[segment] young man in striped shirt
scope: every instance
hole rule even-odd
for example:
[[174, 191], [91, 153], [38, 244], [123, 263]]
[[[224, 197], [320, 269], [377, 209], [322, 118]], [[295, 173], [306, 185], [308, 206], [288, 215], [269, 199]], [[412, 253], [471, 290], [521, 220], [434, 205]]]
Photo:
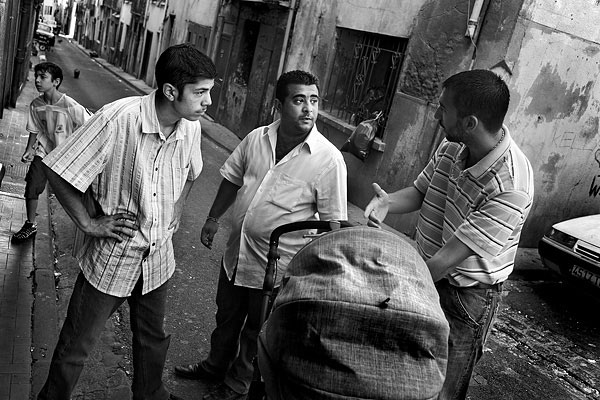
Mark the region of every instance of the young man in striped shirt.
[[169, 47], [159, 58], [155, 71], [158, 89], [148, 95], [121, 99], [105, 106], [63, 144], [45, 158], [46, 172], [57, 197], [76, 225], [85, 235], [82, 244], [74, 246], [74, 255], [78, 259], [81, 270], [72, 293], [67, 314], [53, 356], [47, 381], [37, 399], [69, 399], [87, 357], [104, 326], [106, 320], [126, 299], [129, 303], [133, 336], [133, 375], [132, 390], [134, 399], [165, 400], [178, 398], [169, 393], [162, 381], [162, 373], [170, 340], [163, 330], [168, 281], [175, 271], [172, 236], [177, 228], [183, 205], [194, 181], [199, 175], [203, 166], [200, 144], [201, 128], [199, 120], [211, 103], [210, 91], [213, 87], [216, 70], [212, 61], [189, 44]]
[[472, 70], [459, 73], [449, 78], [443, 83], [438, 108], [435, 115], [445, 132], [446, 137], [413, 185], [388, 195], [377, 184], [373, 184], [376, 194], [364, 211], [370, 225], [379, 226], [388, 213], [405, 213], [419, 210], [416, 234], [417, 246], [428, 266], [439, 293], [441, 305], [450, 324], [449, 355], [446, 379], [439, 399], [465, 399], [473, 368], [481, 355], [502, 295], [502, 284], [512, 272], [521, 230], [531, 208], [533, 197], [533, 173], [528, 159], [516, 145], [503, 121], [509, 105], [509, 91], [504, 81], [490, 70]]

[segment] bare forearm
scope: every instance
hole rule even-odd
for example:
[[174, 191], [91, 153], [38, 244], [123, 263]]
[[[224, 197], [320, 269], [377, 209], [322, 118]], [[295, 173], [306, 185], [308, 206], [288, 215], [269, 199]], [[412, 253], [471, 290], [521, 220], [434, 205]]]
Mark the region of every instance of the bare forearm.
[[223, 179], [221, 183], [214, 201], [209, 213], [209, 217], [220, 218], [234, 202], [238, 191], [240, 187], [234, 184], [226, 179]]
[[398, 214], [408, 213], [420, 209], [424, 198], [424, 195], [413, 186], [410, 186], [390, 194], [389, 195], [389, 213]]
[[432, 276], [433, 281], [435, 282], [443, 278], [450, 273], [467, 258], [475, 254], [471, 249], [455, 237], [453, 237], [426, 262]]
[[69, 216], [78, 227], [85, 232], [90, 223], [91, 218], [88, 212], [85, 208], [81, 199], [82, 193], [70, 184], [51, 169], [44, 165], [44, 170], [51, 186], [57, 198]]
[[26, 149], [31, 149], [33, 146], [37, 138], [37, 134], [33, 133], [30, 132], [29, 135], [27, 143]]

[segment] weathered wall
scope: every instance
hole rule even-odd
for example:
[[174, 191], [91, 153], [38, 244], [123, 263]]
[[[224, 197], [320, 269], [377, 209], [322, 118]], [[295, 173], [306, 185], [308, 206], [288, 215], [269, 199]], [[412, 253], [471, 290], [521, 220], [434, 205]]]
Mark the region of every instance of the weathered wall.
[[366, 1], [344, 0], [337, 0], [338, 6], [337, 25], [341, 27], [399, 37], [409, 37], [411, 32], [414, 19], [422, 5], [423, 1], [373, 0]]
[[[383, 153], [373, 151], [364, 163], [349, 154], [344, 154], [348, 167], [349, 201], [364, 207], [372, 196], [371, 182], [378, 182], [387, 190], [392, 191], [411, 185], [443, 137], [433, 116], [442, 81], [450, 75], [470, 67], [489, 68], [505, 60], [515, 28], [518, 14], [523, 0], [489, 1], [484, 4], [485, 21], [480, 28], [476, 55], [474, 59], [474, 46], [470, 39], [465, 37], [466, 23], [473, 1], [459, 0], [450, 2], [433, 0], [405, 2], [398, 8], [397, 2], [378, 2], [377, 6], [362, 7], [355, 2], [340, 0], [336, 2], [312, 2], [309, 15], [297, 17], [295, 31], [299, 27], [316, 33], [318, 39], [310, 38], [313, 42], [323, 42], [322, 38], [335, 33], [333, 24], [319, 24], [320, 10], [338, 11], [337, 25], [344, 23], [349, 27], [378, 33], [409, 37], [401, 76], [391, 109], [384, 137], [385, 149]], [[323, 64], [329, 63], [335, 48], [329, 47], [320, 52], [310, 45], [308, 38], [294, 36], [293, 48], [298, 49], [289, 52], [288, 69], [294, 66], [308, 67], [315, 71], [326, 69]], [[317, 126], [335, 144], [340, 146], [347, 137], [352, 128], [326, 115], [322, 115]], [[414, 232], [415, 215], [403, 216], [391, 216], [385, 221], [397, 229], [410, 235]], [[350, 6], [357, 19], [353, 22], [348, 18]], [[395, 20], [383, 18], [383, 14], [401, 16]]]
[[508, 119], [508, 125], [532, 163], [535, 173], [535, 200], [533, 209], [521, 242], [532, 246], [554, 222], [564, 219], [599, 212], [600, 164], [599, 128], [600, 86], [596, 84], [600, 70], [600, 3], [590, 0], [573, 0], [569, 2], [553, 2], [549, 4], [541, 0], [528, 0], [519, 16], [520, 35], [514, 39], [510, 52], [517, 55], [510, 87], [513, 94]]
[[301, 0], [290, 36], [283, 72], [298, 69], [310, 71], [322, 81], [326, 79], [328, 68], [331, 64], [334, 49], [336, 21], [338, 12], [338, 2], [334, 0], [315, 0], [309, 1]]
[[[335, 51], [336, 28], [346, 28], [400, 37], [410, 37], [419, 11], [427, 0], [399, 2], [395, 0], [377, 0], [369, 2], [359, 2], [347, 0], [315, 0], [313, 1], [301, 1], [287, 55], [285, 70], [305, 69], [314, 73], [325, 83], [331, 73]], [[399, 105], [393, 103], [386, 133], [386, 153], [373, 151], [364, 163], [348, 153], [344, 153], [348, 169], [349, 200], [363, 207], [372, 195], [371, 182], [378, 181], [381, 174], [396, 187], [400, 184], [389, 177], [389, 171], [393, 171], [392, 176], [399, 168], [398, 154], [402, 155], [404, 151], [395, 149], [397, 145], [404, 149], [398, 142], [402, 132], [413, 132], [409, 129], [413, 123], [422, 127], [416, 120], [423, 120], [423, 116], [427, 114], [427, 105], [421, 110], [411, 108], [409, 121], [402, 121], [402, 117], [406, 112], [399, 109]], [[322, 112], [318, 122], [319, 130], [337, 146], [341, 146], [352, 131], [352, 126]], [[298, 32], [315, 32], [311, 35], [298, 34]], [[421, 137], [420, 130], [414, 137]], [[396, 95], [395, 103], [400, 101]]]
[[[281, 56], [285, 29], [288, 13], [286, 8], [268, 4], [249, 2], [241, 2], [239, 6], [239, 13], [236, 30], [234, 34], [231, 55], [221, 94], [220, 107], [218, 118], [219, 122], [233, 131], [240, 137], [244, 137], [253, 129], [260, 125], [271, 122], [270, 116], [271, 108], [274, 97], [274, 85], [277, 79], [277, 72]], [[238, 14], [237, 10], [231, 9], [229, 13]]]
[[287, 51], [284, 71], [295, 69], [304, 69], [312, 72], [324, 81], [329, 73], [335, 49], [334, 45], [337, 27], [346, 28], [400, 37], [409, 37], [412, 29], [415, 17], [425, 0], [418, 0], [398, 2], [397, 0], [375, 0], [367, 2], [358, 2], [351, 0], [300, 0], [295, 22]]
[[131, 11], [131, 3], [124, 3], [121, 7], [119, 24], [123, 24], [123, 30], [121, 36], [121, 41], [118, 48], [122, 52], [125, 48], [127, 38], [130, 33], [132, 16]]
[[162, 34], [163, 22], [165, 18], [165, 12], [166, 10], [164, 6], [157, 6], [150, 4], [147, 10], [146, 35], [149, 31], [153, 33], [152, 40], [150, 47], [147, 68], [147, 72], [144, 81], [149, 85], [155, 87], [155, 78], [154, 73], [155, 69], [155, 65], [159, 56], [162, 51], [160, 48], [160, 43]]
[[188, 22], [194, 22], [200, 25], [211, 27], [213, 28], [211, 33], [214, 37], [214, 26], [220, 0], [178, 0], [169, 2], [169, 7], [167, 11], [167, 15], [171, 14], [176, 16], [174, 23], [171, 39], [171, 44], [185, 43], [187, 39]]

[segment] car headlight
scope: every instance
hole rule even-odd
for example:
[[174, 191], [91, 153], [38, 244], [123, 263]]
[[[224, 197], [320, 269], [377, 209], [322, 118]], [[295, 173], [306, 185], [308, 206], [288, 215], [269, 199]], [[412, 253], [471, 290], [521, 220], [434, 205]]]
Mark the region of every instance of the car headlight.
[[552, 228], [548, 236], [551, 239], [567, 247], [572, 248], [574, 247], [578, 239], [574, 237], [556, 229]]

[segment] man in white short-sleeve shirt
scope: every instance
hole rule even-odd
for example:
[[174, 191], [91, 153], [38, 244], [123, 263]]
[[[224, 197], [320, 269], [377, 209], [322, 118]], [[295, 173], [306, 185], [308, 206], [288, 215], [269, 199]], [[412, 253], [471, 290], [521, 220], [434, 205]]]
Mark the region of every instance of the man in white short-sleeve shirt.
[[[218, 226], [218, 219], [232, 205], [232, 229], [223, 258], [216, 299], [218, 308], [216, 316], [217, 326], [211, 336], [211, 348], [208, 358], [196, 364], [177, 366], [174, 371], [180, 376], [192, 379], [223, 380], [223, 384], [204, 399], [233, 399], [243, 397], [248, 391], [253, 372], [252, 360], [255, 355], [260, 316], [260, 309], [270, 233], [277, 227], [287, 223], [309, 220], [347, 220], [346, 166], [341, 153], [317, 130], [315, 123], [318, 113], [319, 93], [317, 77], [303, 71], [291, 71], [282, 75], [277, 82], [276, 104], [281, 116], [280, 120], [250, 132], [230, 156], [221, 169], [223, 179], [201, 234], [201, 243], [210, 248]], [[278, 268], [276, 286], [278, 286], [290, 259], [306, 242], [302, 237], [302, 231], [280, 237]]]

